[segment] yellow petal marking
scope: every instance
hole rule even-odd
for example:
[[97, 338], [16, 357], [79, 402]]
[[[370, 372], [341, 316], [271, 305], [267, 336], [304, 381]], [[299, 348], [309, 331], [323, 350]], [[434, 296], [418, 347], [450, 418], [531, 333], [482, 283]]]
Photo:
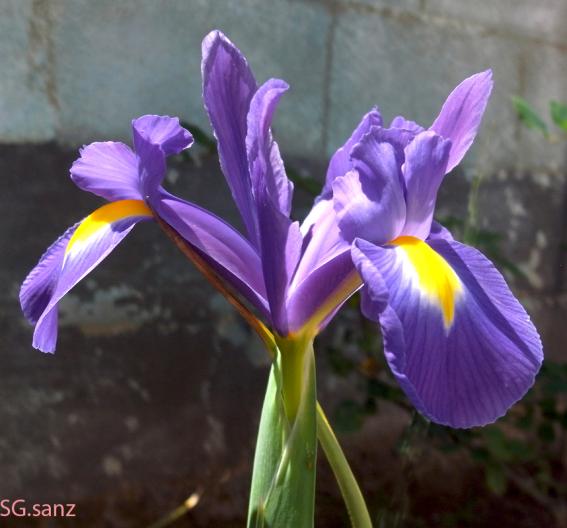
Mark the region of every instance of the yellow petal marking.
[[442, 310], [445, 329], [451, 328], [454, 318], [456, 298], [462, 294], [463, 288], [460, 280], [455, 272], [441, 255], [434, 250], [425, 242], [415, 237], [409, 236], [400, 236], [388, 244], [400, 247], [407, 256], [416, 273], [420, 289]]
[[70, 252], [75, 244], [80, 243], [85, 241], [100, 230], [117, 221], [130, 217], [152, 217], [153, 213], [145, 203], [145, 201], [129, 199], [109, 203], [97, 209], [83, 220], [74, 233], [68, 243], [65, 252], [66, 254]]

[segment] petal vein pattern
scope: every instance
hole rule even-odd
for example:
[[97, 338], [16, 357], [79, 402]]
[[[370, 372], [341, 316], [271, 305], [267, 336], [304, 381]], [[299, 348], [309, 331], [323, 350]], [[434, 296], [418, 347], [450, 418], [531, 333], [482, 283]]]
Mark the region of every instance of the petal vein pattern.
[[66, 255], [75, 249], [87, 243], [92, 236], [97, 235], [100, 231], [108, 228], [111, 224], [129, 217], [143, 217], [152, 218], [152, 212], [143, 200], [122, 200], [104, 205], [85, 218], [79, 225], [73, 234], [68, 243], [65, 250]]
[[397, 246], [380, 247], [357, 239], [352, 255], [366, 286], [363, 301], [363, 311], [367, 317], [380, 322], [384, 338], [385, 355], [393, 373], [416, 408], [433, 421], [453, 427], [469, 427], [489, 424], [503, 415], [532, 385], [543, 358], [541, 341], [528, 315], [512, 294], [501, 275], [479, 251], [456, 242], [439, 239], [429, 243], [431, 249], [452, 269], [459, 280], [463, 291], [455, 305], [451, 329], [447, 330], [437, 308], [413, 285], [415, 278], [407, 273], [408, 256]]
[[413, 279], [413, 283], [425, 297], [441, 311], [445, 328], [448, 332], [453, 322], [455, 311], [455, 306], [463, 292], [462, 284], [454, 271], [441, 256], [437, 253], [426, 243], [416, 237], [408, 236], [401, 236], [389, 243], [397, 247], [405, 257], [405, 265]]
[[[45, 352], [54, 352], [57, 336], [57, 305], [61, 298], [68, 292], [95, 267], [114, 249], [139, 221], [152, 219], [153, 215], [144, 202], [137, 200], [124, 200], [105, 205], [84, 219], [74, 231], [65, 248], [64, 254], [60, 268], [52, 266], [50, 270], [52, 274], [51, 283], [49, 287], [49, 297], [43, 301], [44, 309], [37, 319], [33, 341], [33, 346]], [[30, 273], [30, 278], [43, 263], [42, 262]], [[60, 243], [56, 249], [61, 253], [64, 246]], [[65, 241], [65, 235], [61, 240]]]

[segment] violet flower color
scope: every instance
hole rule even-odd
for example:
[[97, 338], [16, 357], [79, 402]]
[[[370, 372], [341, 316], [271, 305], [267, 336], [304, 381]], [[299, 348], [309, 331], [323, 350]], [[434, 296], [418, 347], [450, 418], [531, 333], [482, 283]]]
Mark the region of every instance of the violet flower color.
[[376, 111], [366, 116], [348, 144], [349, 158], [338, 172], [328, 174], [326, 185], [327, 199], [333, 203], [341, 236], [352, 245], [353, 261], [364, 283], [362, 309], [367, 317], [380, 323], [384, 339], [385, 355], [393, 373], [417, 409], [433, 421], [455, 427], [467, 427], [489, 423], [503, 415], [532, 385], [543, 358], [541, 340], [529, 317], [492, 263], [477, 250], [455, 241], [447, 230], [433, 221], [436, 196], [444, 175], [459, 163], [474, 140], [492, 88], [492, 73], [488, 71], [467, 78], [449, 96], [436, 120], [428, 130], [401, 117], [394, 119], [389, 128], [381, 127]]
[[221, 167], [246, 228], [243, 235], [206, 210], [169, 194], [161, 186], [165, 170], [165, 157], [189, 146], [192, 137], [174, 119], [146, 116], [133, 122], [135, 153], [121, 143], [95, 143], [85, 148], [70, 172], [77, 185], [112, 201], [66, 232], [46, 253], [22, 285], [21, 302], [25, 314], [36, 326], [33, 345], [45, 351], [54, 351], [57, 329], [57, 301], [115, 247], [136, 222], [157, 216], [177, 231], [208, 265], [240, 294], [281, 337], [313, 339], [352, 294], [363, 287], [363, 313], [382, 326], [388, 363], [416, 408], [434, 421], [462, 428], [494, 421], [529, 389], [542, 360], [541, 344], [533, 325], [494, 267], [478, 251], [455, 242], [447, 231], [432, 221], [437, 190], [445, 173], [459, 163], [474, 139], [492, 86], [489, 72], [466, 79], [450, 96], [430, 130], [399, 117], [386, 129], [376, 108], [367, 114], [347, 142], [331, 158], [324, 190], [301, 225], [290, 218], [293, 187], [288, 178], [270, 127], [279, 100], [288, 87], [284, 80], [270, 79], [259, 87], [243, 55], [220, 31], [213, 31], [203, 40], [203, 98], [217, 141]]

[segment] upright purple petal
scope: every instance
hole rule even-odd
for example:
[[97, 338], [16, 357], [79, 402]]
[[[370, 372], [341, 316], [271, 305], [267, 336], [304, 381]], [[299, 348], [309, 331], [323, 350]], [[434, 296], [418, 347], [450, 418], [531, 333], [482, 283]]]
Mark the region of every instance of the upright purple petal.
[[[72, 235], [68, 237], [69, 231], [52, 247], [51, 258], [39, 263], [41, 271], [29, 274], [32, 278], [24, 283], [26, 291], [24, 299], [30, 313], [37, 321], [34, 333], [33, 346], [45, 352], [54, 352], [57, 338], [57, 305], [60, 299], [111, 252], [139, 221], [151, 219], [153, 214], [141, 200], [122, 200], [105, 205], [87, 217], [72, 231]], [[29, 293], [37, 295], [35, 302], [25, 298]], [[43, 312], [37, 317], [39, 309], [44, 304]], [[63, 257], [60, 254], [64, 247]]]
[[272, 324], [280, 335], [287, 335], [289, 328], [286, 307], [286, 303], [289, 285], [295, 272], [301, 255], [302, 243], [302, 237], [298, 222], [292, 222], [289, 218], [276, 208], [267, 192], [258, 189], [259, 193], [256, 197], [258, 211], [260, 252], [267, 296], [270, 308]]
[[254, 77], [244, 57], [228, 38], [219, 31], [213, 31], [203, 39], [202, 54], [203, 98], [218, 144], [219, 156], [223, 172], [244, 222], [249, 238], [253, 241], [257, 241], [257, 229], [246, 149], [247, 119], [251, 101], [257, 87]]
[[383, 332], [386, 357], [394, 374], [417, 409], [433, 421], [454, 427], [472, 427], [493, 422], [526, 393], [533, 383], [542, 361], [541, 341], [529, 317], [510, 291], [501, 275], [479, 251], [458, 243], [439, 239], [427, 243], [408, 237], [397, 246], [379, 247], [364, 241], [357, 241], [353, 250], [353, 258], [366, 285], [363, 307], [367, 317], [380, 322]]
[[253, 190], [264, 186], [268, 194], [275, 205], [285, 216], [289, 216], [291, 209], [293, 186], [287, 177], [277, 143], [273, 140], [270, 128], [274, 113], [280, 98], [289, 87], [284, 81], [276, 79], [270, 79], [260, 87], [252, 99], [247, 119], [247, 128], [246, 145], [251, 181]]
[[406, 185], [406, 222], [403, 230], [403, 234], [417, 237], [425, 240], [430, 232], [438, 189], [446, 172], [447, 163], [452, 141], [444, 139], [431, 131], [427, 131], [418, 135], [405, 149], [404, 177]]
[[481, 122], [493, 85], [491, 69], [467, 78], [452, 91], [443, 105], [439, 115], [431, 126], [431, 130], [452, 141], [452, 146], [447, 167], [447, 172], [451, 171], [463, 158], [473, 142]]
[[193, 142], [193, 137], [186, 129], [182, 127], [178, 118], [176, 117], [153, 115], [145, 115], [132, 121], [132, 126], [134, 133], [134, 143], [136, 150], [144, 146], [137, 143], [140, 137], [146, 141], [155, 145], [159, 145], [166, 156], [180, 153], [183, 150], [190, 147]]
[[73, 182], [80, 188], [102, 197], [109, 201], [128, 199], [141, 199], [140, 186], [138, 174], [138, 163], [135, 153], [126, 145], [119, 142], [95, 142], [80, 149], [80, 156], [73, 164], [70, 171]]
[[426, 130], [420, 125], [413, 121], [405, 119], [403, 116], [396, 116], [392, 121], [389, 128], [394, 128], [406, 130], [411, 132], [416, 135]]
[[157, 193], [166, 174], [166, 158], [164, 153], [158, 145], [148, 142], [143, 137], [138, 137], [138, 146], [137, 151], [138, 167], [140, 183], [140, 188], [142, 193], [143, 199], [153, 202]]
[[22, 310], [25, 316], [31, 324], [35, 324], [45, 309], [51, 298], [56, 287], [60, 269], [62, 264], [67, 244], [80, 223], [78, 223], [71, 227], [60, 237], [52, 244], [42, 256], [37, 264], [28, 275], [21, 286], [19, 297]]
[[299, 263], [290, 288], [293, 289], [307, 277], [310, 273], [329, 260], [350, 248], [350, 243], [345, 241], [340, 232], [337, 219], [332, 200], [328, 199], [323, 199], [316, 202], [301, 225], [301, 231], [303, 238], [303, 246], [301, 258]]
[[382, 117], [378, 108], [374, 108], [364, 116], [345, 144], [337, 150], [331, 159], [328, 167], [325, 184], [322, 193], [318, 199], [329, 199], [332, 195], [332, 183], [336, 177], [343, 176], [353, 168], [350, 159], [351, 150], [373, 126], [382, 126]]
[[144, 116], [132, 121], [133, 140], [138, 161], [138, 171], [142, 195], [144, 199], [152, 196], [156, 193], [166, 174], [166, 156], [180, 151], [192, 144], [192, 136], [180, 126], [178, 119], [165, 116]]
[[403, 151], [400, 146], [383, 140], [385, 130], [374, 127], [352, 150], [352, 160], [355, 170], [335, 179], [333, 185], [333, 200], [340, 230], [344, 238], [349, 241], [359, 237], [381, 244], [385, 243], [395, 238], [400, 234], [405, 222], [406, 209], [401, 169], [403, 161]]

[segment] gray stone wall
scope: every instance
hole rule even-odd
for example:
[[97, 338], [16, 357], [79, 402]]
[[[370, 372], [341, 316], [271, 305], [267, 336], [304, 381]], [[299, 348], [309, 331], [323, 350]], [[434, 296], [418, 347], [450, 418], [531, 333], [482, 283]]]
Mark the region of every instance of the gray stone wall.
[[210, 29], [220, 28], [238, 44], [250, 61], [260, 81], [275, 76], [284, 78], [293, 86], [282, 105], [276, 124], [283, 151], [299, 156], [324, 158], [333, 151], [365, 111], [377, 103], [387, 118], [402, 113], [425, 124], [431, 122], [448, 92], [464, 77], [489, 67], [494, 70], [496, 85], [483, 130], [482, 144], [468, 160], [492, 168], [529, 167], [556, 167], [564, 163], [562, 148], [544, 145], [519, 126], [510, 104], [510, 95], [521, 95], [543, 111], [551, 99], [567, 99], [567, 3], [563, 0], [509, 0], [470, 2], [463, 0], [310, 0], [214, 0], [1, 0], [0, 5], [0, 66], [3, 76], [0, 85], [0, 141], [56, 141], [76, 145], [96, 138], [127, 137], [130, 119], [144, 113], [169, 113], [206, 127], [200, 92], [200, 40]]

